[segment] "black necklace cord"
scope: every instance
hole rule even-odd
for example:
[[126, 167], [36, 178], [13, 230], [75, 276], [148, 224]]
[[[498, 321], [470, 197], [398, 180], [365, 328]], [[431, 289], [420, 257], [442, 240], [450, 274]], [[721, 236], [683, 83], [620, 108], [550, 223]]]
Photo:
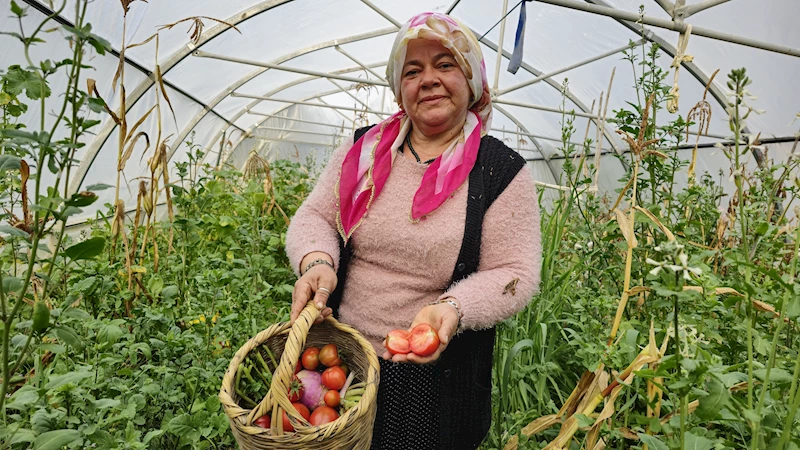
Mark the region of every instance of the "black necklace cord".
[[[406, 137], [405, 141], [410, 151], [415, 158], [418, 163], [422, 163], [422, 162], [419, 156], [413, 147], [410, 140], [410, 132], [408, 133]], [[424, 164], [429, 164], [433, 162], [437, 158], [432, 158], [424, 162]]]

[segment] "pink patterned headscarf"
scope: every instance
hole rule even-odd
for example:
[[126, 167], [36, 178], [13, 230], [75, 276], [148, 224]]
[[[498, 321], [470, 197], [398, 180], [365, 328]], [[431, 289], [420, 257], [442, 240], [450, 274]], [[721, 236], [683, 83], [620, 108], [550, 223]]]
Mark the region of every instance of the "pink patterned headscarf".
[[[427, 12], [411, 18], [399, 31], [395, 40], [387, 68], [387, 79], [399, 100], [402, 70], [405, 60], [408, 42], [414, 39], [426, 39], [438, 41], [452, 53], [468, 81], [472, 94], [472, 99], [461, 135], [429, 166], [414, 197], [410, 216], [411, 220], [416, 221], [436, 210], [446, 199], [466, 181], [476, 161], [481, 138], [489, 130], [492, 112], [491, 100], [482, 53], [478, 41], [469, 29], [446, 14]], [[391, 170], [395, 152], [402, 144], [412, 124], [405, 112], [401, 110], [368, 131], [350, 149], [344, 159], [337, 188], [338, 200], [337, 224], [342, 237], [346, 243], [361, 222], [374, 199], [379, 196]]]

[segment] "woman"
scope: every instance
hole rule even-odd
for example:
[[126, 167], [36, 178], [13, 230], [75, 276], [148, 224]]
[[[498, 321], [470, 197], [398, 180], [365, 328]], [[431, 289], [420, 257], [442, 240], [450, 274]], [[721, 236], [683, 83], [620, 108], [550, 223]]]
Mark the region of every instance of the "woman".
[[[524, 308], [538, 287], [541, 256], [539, 217], [535, 187], [523, 159], [496, 139], [487, 136], [491, 120], [491, 99], [479, 44], [470, 30], [443, 13], [423, 13], [411, 19], [398, 33], [387, 68], [387, 76], [401, 110], [376, 126], [360, 130], [336, 151], [311, 194], [295, 215], [287, 234], [287, 253], [299, 277], [293, 292], [292, 321], [312, 299], [325, 316], [334, 313], [338, 319], [357, 328], [382, 356], [378, 405], [372, 449], [475, 449], [486, 435], [491, 419], [491, 371], [495, 324]], [[388, 353], [382, 339], [393, 329], [409, 329], [419, 323], [429, 323], [439, 332], [440, 348], [429, 357]]]

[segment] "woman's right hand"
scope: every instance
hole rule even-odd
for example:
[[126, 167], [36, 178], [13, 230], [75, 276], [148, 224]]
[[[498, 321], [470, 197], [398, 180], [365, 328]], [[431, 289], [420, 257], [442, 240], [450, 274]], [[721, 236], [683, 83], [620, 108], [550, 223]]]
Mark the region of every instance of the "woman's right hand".
[[[338, 283], [338, 278], [336, 273], [332, 267], [326, 264], [316, 264], [305, 272], [301, 276], [295, 284], [292, 296], [291, 323], [295, 321], [308, 302], [313, 300], [317, 308], [321, 310], [321, 314], [318, 318], [315, 323], [319, 323], [326, 317], [332, 313], [332, 309], [326, 306], [329, 296], [335, 289]], [[312, 261], [319, 259], [323, 259], [333, 264], [332, 259], [327, 253], [315, 252], [305, 256], [300, 266], [302, 270]]]

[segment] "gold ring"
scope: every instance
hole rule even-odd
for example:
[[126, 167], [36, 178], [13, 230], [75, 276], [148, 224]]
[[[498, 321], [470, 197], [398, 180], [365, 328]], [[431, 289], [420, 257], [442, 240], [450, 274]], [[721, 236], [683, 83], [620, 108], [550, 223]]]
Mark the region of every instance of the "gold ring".
[[331, 291], [328, 289], [323, 287], [319, 287], [318, 290], [319, 291], [323, 291], [327, 293], [329, 295], [331, 295]]

